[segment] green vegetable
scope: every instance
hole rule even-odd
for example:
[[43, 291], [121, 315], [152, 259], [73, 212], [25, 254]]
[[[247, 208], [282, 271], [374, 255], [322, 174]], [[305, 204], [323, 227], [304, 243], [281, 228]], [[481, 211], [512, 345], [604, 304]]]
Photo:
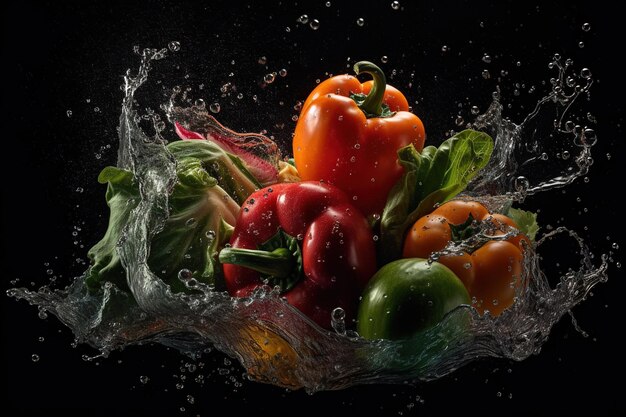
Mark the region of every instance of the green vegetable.
[[[188, 290], [180, 278], [194, 278], [206, 284], [219, 286], [223, 284], [221, 268], [216, 267], [218, 252], [229, 239], [241, 204], [259, 185], [255, 178], [249, 173], [239, 158], [225, 152], [217, 145], [209, 141], [196, 140], [171, 142], [167, 147], [177, 161], [176, 171], [178, 180], [169, 197], [169, 216], [160, 232], [155, 235], [151, 243], [148, 264], [152, 272], [168, 283], [175, 292]], [[106, 167], [97, 178], [100, 183], [108, 183], [106, 198], [110, 211], [108, 228], [102, 240], [92, 247], [88, 254], [92, 264], [86, 274], [85, 282], [90, 291], [97, 291], [105, 281], [110, 281], [121, 289], [128, 291], [125, 272], [116, 249], [123, 232], [129, 214], [139, 203], [141, 196], [132, 172], [114, 167]]]
[[467, 129], [461, 132], [443, 142], [439, 147], [428, 146], [420, 153], [411, 145], [398, 149], [399, 162], [405, 169], [403, 176], [390, 192], [381, 217], [381, 256], [384, 264], [400, 257], [405, 232], [417, 219], [431, 212], [436, 206], [449, 200], [465, 189], [467, 185], [488, 162], [493, 150], [494, 143], [490, 136], [485, 133]]
[[530, 240], [534, 242], [539, 228], [537, 221], [537, 214], [529, 211], [518, 209], [512, 207], [507, 211], [507, 216], [511, 218], [519, 227], [520, 232], [526, 235]]
[[460, 305], [470, 305], [470, 298], [464, 285], [450, 269], [437, 262], [429, 263], [426, 259], [416, 258], [408, 258], [395, 261], [384, 266], [372, 277], [364, 291], [358, 314], [357, 328], [360, 335], [368, 339], [407, 339], [439, 323], [446, 314]]

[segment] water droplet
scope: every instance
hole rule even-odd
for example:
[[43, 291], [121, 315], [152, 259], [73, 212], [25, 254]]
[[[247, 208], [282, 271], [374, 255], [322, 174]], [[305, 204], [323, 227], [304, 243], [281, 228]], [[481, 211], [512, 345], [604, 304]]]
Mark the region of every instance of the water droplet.
[[400, 5], [399, 1], [393, 1], [391, 4], [391, 8], [395, 10], [399, 10], [400, 9]]
[[318, 30], [320, 26], [320, 24], [319, 20], [315, 19], [313, 19], [310, 23], [309, 25], [311, 29], [316, 30]]
[[332, 2], [328, 1], [325, 3], [326, 7], [331, 7], [331, 3]]
[[193, 228], [197, 225], [197, 221], [194, 217], [190, 218], [185, 222], [185, 226], [189, 228]]
[[518, 176], [515, 180], [515, 189], [522, 192], [526, 191], [529, 187], [529, 182], [527, 178], [523, 176]]
[[585, 78], [586, 79], [590, 79], [592, 75], [592, 74], [589, 68], [583, 68], [580, 73], [581, 77]]
[[381, 58], [381, 62], [383, 63], [387, 63], [388, 61], [388, 57], [385, 55], [384, 54]]
[[379, 236], [377, 235], [373, 235], [373, 241], [377, 241], [379, 240]]
[[40, 342], [44, 342], [45, 338], [43, 336], [39, 336], [41, 337], [38, 337], [38, 341]]
[[269, 73], [264, 76], [264, 82], [268, 84], [270, 84], [274, 82], [275, 80], [275, 73]]
[[188, 269], [184, 269], [186, 268], [182, 269], [178, 272], [178, 279], [184, 282], [189, 280], [193, 277], [193, 273]]
[[71, 112], [73, 111], [68, 109], [66, 112], [67, 117], [70, 118], [71, 118], [73, 113]]
[[580, 41], [578, 44], [579, 48], [584, 48], [585, 45], [583, 41]]
[[582, 30], [586, 32], [590, 31], [591, 27], [590, 23], [583, 23], [582, 28]]
[[175, 52], [179, 51], [180, 49], [180, 43], [177, 41], [172, 41], [168, 43], [168, 47], [170, 51]]
[[478, 115], [480, 111], [478, 107], [476, 106], [472, 106], [471, 109], [471, 113], [474, 115]]
[[193, 404], [194, 404], [195, 400], [195, 398], [191, 395], [187, 395], [187, 397], [186, 398], [188, 403]]
[[491, 78], [490, 72], [486, 69], [484, 69], [481, 74], [484, 79], [488, 79]]
[[455, 120], [455, 124], [458, 126], [462, 126], [464, 122], [464, 120], [462, 116], [460, 115], [458, 115]]
[[209, 106], [209, 110], [213, 113], [219, 113], [221, 109], [221, 107], [219, 103], [218, 102], [214, 102]]
[[284, 69], [279, 70], [279, 74], [281, 77], [285, 77], [287, 74], [287, 70], [283, 68]]
[[142, 384], [147, 384], [150, 380], [150, 378], [148, 376], [142, 375], [139, 379]]
[[359, 150], [361, 147], [362, 146], [358, 143], [357, 142], [354, 146], [354, 149]]
[[39, 355], [37, 354], [32, 354], [31, 356], [31, 360], [34, 362], [38, 362], [40, 359]]
[[207, 230], [205, 234], [206, 237], [211, 241], [215, 239], [216, 235], [215, 231], [211, 230]]
[[356, 20], [356, 24], [361, 27], [364, 26], [365, 22], [366, 21], [362, 18], [359, 18]]
[[267, 62], [267, 58], [264, 56], [262, 56], [258, 58], [257, 62], [261, 65], [265, 65]]
[[472, 268], [472, 264], [469, 262], [465, 262], [467, 263], [464, 263], [463, 267], [468, 270]]
[[307, 23], [309, 19], [308, 15], [304, 14], [297, 19], [297, 22], [304, 24], [306, 24]]
[[491, 63], [492, 59], [490, 55], [486, 54], [484, 54], [482, 58], [482, 61], [486, 63]]
[[565, 160], [569, 159], [570, 155], [570, 152], [566, 150], [564, 151], [563, 151], [561, 155], [563, 160]]
[[620, 249], [619, 248], [619, 244], [616, 242], [615, 242], [612, 244], [612, 248], [616, 250]]
[[548, 160], [549, 157], [547, 153], [545, 153], [545, 152], [541, 154], [540, 159], [546, 161], [544, 160]]
[[441, 50], [441, 51], [445, 53], [446, 52], [447, 52], [449, 48], [448, 47], [447, 45], [442, 45]]

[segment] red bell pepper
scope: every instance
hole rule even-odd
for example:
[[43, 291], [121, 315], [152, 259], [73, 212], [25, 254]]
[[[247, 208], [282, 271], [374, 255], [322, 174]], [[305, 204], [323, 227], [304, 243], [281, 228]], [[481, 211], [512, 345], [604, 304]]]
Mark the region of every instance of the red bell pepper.
[[249, 296], [254, 289], [266, 283], [272, 286], [279, 286], [282, 294], [288, 302], [323, 327], [330, 328], [332, 310], [340, 306], [346, 311], [346, 321], [355, 317], [359, 296], [370, 278], [376, 271], [376, 260], [373, 236], [366, 219], [352, 204], [347, 195], [334, 186], [316, 181], [305, 182], [276, 184], [252, 193], [242, 207], [229, 246], [220, 252], [219, 258], [223, 265], [226, 287], [231, 296], [242, 297]]

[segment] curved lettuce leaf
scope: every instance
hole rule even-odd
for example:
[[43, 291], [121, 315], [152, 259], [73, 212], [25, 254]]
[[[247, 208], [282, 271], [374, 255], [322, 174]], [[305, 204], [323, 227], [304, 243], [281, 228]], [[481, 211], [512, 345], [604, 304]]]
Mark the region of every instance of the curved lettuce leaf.
[[488, 162], [493, 150], [494, 143], [491, 137], [485, 133], [467, 129], [444, 141], [439, 147], [428, 146], [419, 153], [411, 144], [398, 150], [399, 163], [404, 167], [405, 172], [399, 181], [390, 192], [380, 221], [381, 233], [381, 256], [384, 263], [400, 258], [405, 231], [419, 218], [431, 212], [436, 206], [449, 200], [465, 189], [467, 185]]
[[[238, 157], [225, 152], [216, 144], [206, 141], [177, 141], [166, 146], [177, 161], [176, 171], [178, 180], [169, 197], [169, 216], [160, 232], [155, 235], [151, 242], [148, 263], [151, 270], [168, 284], [175, 292], [186, 291], [187, 287], [179, 278], [180, 271], [206, 284], [220, 287], [223, 281], [216, 254], [229, 239], [241, 204], [260, 185]], [[120, 289], [127, 290], [126, 273], [121, 263], [116, 248], [123, 234], [129, 214], [140, 201], [140, 193], [132, 172], [114, 167], [106, 167], [97, 178], [99, 182], [108, 184], [106, 198], [110, 211], [109, 223], [104, 238], [89, 250], [88, 256], [92, 263], [86, 274], [85, 282], [90, 291], [97, 291], [105, 281], [110, 281]]]

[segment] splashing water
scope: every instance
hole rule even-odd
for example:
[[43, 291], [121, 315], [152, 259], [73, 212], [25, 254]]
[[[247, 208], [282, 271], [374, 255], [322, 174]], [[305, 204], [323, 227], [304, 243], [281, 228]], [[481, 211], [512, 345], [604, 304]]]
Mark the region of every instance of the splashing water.
[[[333, 332], [321, 329], [282, 299], [276, 290], [262, 286], [249, 298], [234, 298], [196, 282], [194, 294], [175, 293], [148, 268], [147, 262], [151, 239], [159, 232], [168, 216], [168, 198], [176, 182], [175, 160], [165, 147], [166, 141], [161, 134], [165, 126], [156, 113], [140, 116], [135, 109], [135, 91], [147, 82], [153, 64], [167, 55], [168, 49], [143, 49], [141, 65], [136, 75], [128, 72], [124, 78], [125, 97], [120, 117], [118, 167], [132, 171], [139, 185], [141, 200], [129, 217], [118, 248], [131, 293], [127, 293], [107, 282], [97, 294], [89, 293], [81, 276], [64, 290], [12, 288], [7, 295], [36, 304], [42, 313], [52, 313], [73, 331], [78, 342], [88, 344], [100, 350], [103, 356], [130, 345], [151, 341], [174, 347], [187, 353], [198, 355], [208, 347], [213, 346], [240, 361], [250, 379], [295, 389], [304, 387], [309, 391], [340, 389], [364, 383], [399, 383], [410, 379], [429, 380], [439, 378], [478, 358], [493, 357], [521, 360], [539, 352], [553, 325], [585, 298], [593, 286], [607, 279], [607, 258], [602, 255], [599, 267], [592, 262], [593, 257], [583, 240], [573, 231], [560, 227], [543, 235], [526, 254], [521, 286], [515, 304], [498, 317], [480, 316], [471, 307], [460, 307], [449, 314], [438, 325], [404, 341], [366, 341], [345, 326], [343, 310], [337, 308], [332, 315]], [[551, 65], [559, 74], [552, 80], [552, 90], [520, 125], [504, 119], [498, 93], [487, 113], [477, 117], [472, 127], [489, 132], [495, 139], [495, 150], [489, 165], [468, 188], [465, 198], [479, 199], [494, 211], [501, 211], [513, 201], [522, 202], [526, 196], [566, 185], [586, 174], [592, 162], [591, 149], [596, 140], [593, 131], [567, 120], [569, 110], [577, 97], [588, 93], [592, 83], [589, 69], [573, 75], [571, 63], [556, 56]], [[541, 246], [554, 238], [571, 239], [578, 245], [581, 262], [578, 270], [570, 270], [553, 289], [540, 265]], [[202, 133], [216, 126], [213, 118], [202, 107], [182, 108], [169, 105], [168, 115]], [[559, 173], [550, 179], [531, 178], [535, 165], [544, 159], [542, 148], [561, 148]], [[556, 108], [550, 134], [544, 134], [535, 126], [548, 105]], [[156, 133], [151, 138], [138, 126], [141, 118], [153, 121]], [[526, 131], [533, 131], [532, 140], [521, 140]], [[573, 148], [580, 151], [566, 158]]]

